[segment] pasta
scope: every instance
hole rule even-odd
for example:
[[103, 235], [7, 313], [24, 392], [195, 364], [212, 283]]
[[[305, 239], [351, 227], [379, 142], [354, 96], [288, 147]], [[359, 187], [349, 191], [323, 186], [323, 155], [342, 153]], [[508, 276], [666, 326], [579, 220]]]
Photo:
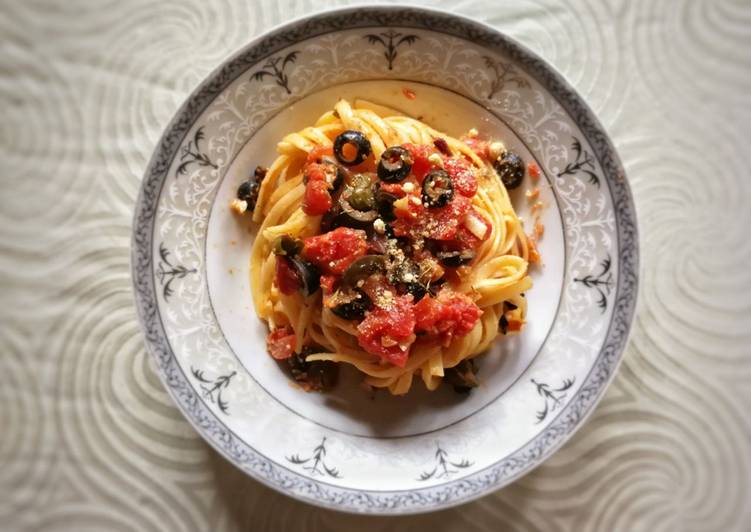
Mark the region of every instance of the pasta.
[[268, 349], [274, 358], [288, 360], [294, 376], [308, 388], [321, 389], [331, 383], [331, 364], [350, 364], [363, 373], [366, 384], [398, 395], [407, 393], [417, 378], [432, 391], [446, 378], [461, 390], [475, 385], [472, 359], [487, 349], [499, 334], [511, 334], [522, 329], [527, 309], [524, 294], [533, 285], [528, 273], [531, 248], [503, 182], [516, 187], [521, 164], [518, 156], [508, 153], [501, 144], [479, 139], [473, 130], [462, 141], [443, 134], [420, 121], [362, 100], [351, 103], [341, 100], [312, 126], [287, 135], [277, 145], [278, 156], [267, 170], [257, 169], [255, 175], [241, 186], [233, 206], [239, 212], [252, 211], [253, 221], [261, 224], [250, 257], [252, 295], [256, 314], [269, 325]]

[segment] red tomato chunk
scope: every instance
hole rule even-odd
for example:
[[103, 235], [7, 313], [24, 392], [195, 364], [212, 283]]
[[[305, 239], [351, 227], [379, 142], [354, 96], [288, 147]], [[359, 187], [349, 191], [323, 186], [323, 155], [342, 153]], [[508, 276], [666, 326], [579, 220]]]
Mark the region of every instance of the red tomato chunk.
[[311, 216], [321, 215], [326, 213], [332, 206], [331, 191], [337, 178], [337, 172], [334, 166], [330, 164], [324, 164], [319, 162], [320, 157], [328, 154], [331, 150], [330, 148], [312, 150], [308, 157], [308, 161], [305, 167], [304, 171], [306, 186], [302, 207], [304, 212]]
[[320, 278], [320, 284], [324, 294], [327, 295], [333, 293], [334, 289], [334, 286], [336, 282], [336, 277], [332, 275], [322, 275]]
[[332, 206], [332, 199], [329, 190], [329, 186], [325, 180], [311, 180], [307, 183], [303, 200], [302, 209], [305, 214], [311, 216], [324, 215]]
[[319, 266], [323, 273], [341, 275], [352, 262], [366, 253], [367, 247], [365, 231], [341, 227], [322, 235], [305, 238], [302, 254], [303, 258]]
[[541, 173], [541, 171], [538, 165], [534, 161], [530, 161], [527, 166], [527, 171], [531, 178], [536, 179], [540, 177]]
[[267, 337], [267, 349], [268, 351], [274, 359], [281, 360], [291, 357], [294, 352], [295, 342], [295, 334], [285, 327], [280, 327], [272, 331]]
[[488, 152], [489, 142], [478, 138], [467, 137], [462, 139], [468, 147], [469, 147], [480, 157], [486, 160], [488, 159]]
[[455, 195], [451, 202], [443, 208], [427, 208], [423, 204], [408, 200], [406, 210], [396, 208], [395, 213], [397, 218], [393, 224], [394, 232], [397, 236], [410, 236], [414, 237], [421, 236], [438, 240], [449, 240], [454, 238], [464, 216], [470, 210], [471, 202], [466, 196]]
[[427, 159], [431, 154], [436, 152], [432, 148], [424, 145], [416, 145], [407, 143], [402, 145], [402, 146], [409, 151], [413, 158], [413, 164], [411, 170], [412, 173], [419, 183], [422, 183], [425, 175], [432, 167], [432, 163]]
[[477, 191], [477, 183], [472, 166], [469, 162], [461, 158], [452, 158], [444, 160], [444, 167], [451, 177], [454, 189], [458, 193], [464, 196], [470, 197], [474, 196]]
[[411, 344], [414, 340], [415, 316], [412, 301], [412, 295], [395, 297], [393, 304], [386, 308], [377, 307], [367, 313], [365, 318], [358, 326], [358, 342], [361, 347], [368, 352], [379, 356], [385, 360], [399, 367], [404, 367], [407, 361]]
[[306, 163], [309, 165], [313, 163], [320, 163], [322, 158], [325, 156], [333, 156], [333, 145], [329, 146], [317, 146], [310, 151], [307, 158]]
[[282, 294], [289, 295], [295, 293], [300, 287], [300, 281], [297, 272], [291, 267], [287, 258], [279, 256], [276, 259], [275, 275], [274, 282]]
[[439, 338], [443, 344], [447, 344], [455, 337], [465, 336], [472, 330], [482, 314], [482, 310], [472, 301], [468, 297], [450, 290], [443, 290], [437, 298], [425, 297], [416, 304], [414, 310], [416, 318], [415, 330]]
[[403, 183], [392, 183], [380, 182], [380, 190], [387, 192], [394, 195], [398, 198], [404, 197], [406, 194], [403, 188]]

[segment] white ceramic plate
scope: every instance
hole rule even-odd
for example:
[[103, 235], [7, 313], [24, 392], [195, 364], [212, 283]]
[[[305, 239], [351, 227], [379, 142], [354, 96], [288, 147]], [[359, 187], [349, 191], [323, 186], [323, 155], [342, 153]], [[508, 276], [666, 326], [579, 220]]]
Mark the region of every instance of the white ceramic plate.
[[[634, 208], [623, 170], [608, 137], [587, 106], [558, 73], [524, 47], [484, 25], [450, 14], [413, 7], [357, 7], [323, 13], [287, 24], [256, 40], [226, 61], [196, 89], [165, 131], [146, 172], [135, 214], [132, 265], [137, 304], [146, 338], [164, 383], [187, 418], [222, 455], [255, 478], [290, 495], [315, 504], [352, 512], [399, 513], [426, 511], [457, 504], [503, 486], [541, 463], [578, 427], [600, 397], [617, 368], [632, 319], [637, 289], [638, 253]], [[491, 351], [479, 359], [482, 385], [466, 398], [446, 387], [429, 394], [418, 382], [406, 398], [363, 392], [353, 371], [345, 370], [340, 387], [330, 394], [308, 394], [294, 387], [265, 350], [265, 329], [252, 310], [249, 281], [249, 252], [254, 233], [226, 208], [240, 183], [257, 164], [268, 165], [275, 157], [275, 143], [287, 133], [310, 124], [340, 98], [365, 99], [397, 108], [455, 136], [474, 126], [487, 136], [499, 138], [527, 161], [535, 160], [542, 170], [545, 234], [540, 246], [545, 266], [534, 271], [527, 326], [520, 336], [499, 340]], [[530, 218], [523, 185], [512, 197], [520, 216]], [[405, 87], [417, 94], [414, 100], [405, 97]]]

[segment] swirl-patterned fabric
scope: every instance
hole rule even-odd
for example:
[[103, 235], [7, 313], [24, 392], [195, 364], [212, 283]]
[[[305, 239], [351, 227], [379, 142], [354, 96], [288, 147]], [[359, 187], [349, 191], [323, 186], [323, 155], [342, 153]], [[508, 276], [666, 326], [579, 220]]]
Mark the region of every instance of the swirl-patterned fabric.
[[[550, 461], [508, 488], [472, 503], [435, 514], [393, 519], [366, 519], [310, 507], [262, 486], [216, 455], [177, 411], [146, 356], [133, 304], [129, 260], [132, 209], [148, 158], [167, 123], [192, 88], [229, 53], [278, 22], [331, 5], [317, 0], [284, 3], [188, 0], [158, 3], [140, 1], [87, 4], [83, 2], [5, 3], [0, 18], [4, 54], [0, 54], [0, 96], [5, 117], [0, 128], [0, 151], [6, 164], [0, 201], [0, 314], [1, 375], [0, 514], [3, 529], [190, 530], [380, 530], [390, 528], [456, 530], [745, 530], [751, 523], [749, 435], [751, 431], [748, 291], [751, 279], [745, 260], [751, 249], [744, 230], [751, 225], [751, 177], [743, 156], [751, 128], [750, 4], [742, 0], [658, 2], [576, 1], [564, 5], [554, 0], [429, 2], [479, 19], [520, 40], [561, 70], [590, 103], [613, 137], [629, 175], [639, 214], [642, 257], [641, 300], [621, 371], [589, 421]], [[164, 285], [180, 273], [180, 264], [164, 254]]]

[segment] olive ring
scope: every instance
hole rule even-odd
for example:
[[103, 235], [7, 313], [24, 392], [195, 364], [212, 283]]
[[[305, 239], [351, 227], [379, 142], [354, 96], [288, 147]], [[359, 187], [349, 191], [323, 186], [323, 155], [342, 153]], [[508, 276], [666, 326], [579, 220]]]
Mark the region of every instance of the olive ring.
[[[371, 154], [371, 145], [368, 139], [361, 132], [352, 130], [346, 130], [335, 138], [333, 149], [336, 159], [341, 163], [349, 166], [353, 166], [361, 163]], [[344, 152], [344, 148], [348, 145], [354, 147], [356, 151], [353, 157], [347, 158]]]

